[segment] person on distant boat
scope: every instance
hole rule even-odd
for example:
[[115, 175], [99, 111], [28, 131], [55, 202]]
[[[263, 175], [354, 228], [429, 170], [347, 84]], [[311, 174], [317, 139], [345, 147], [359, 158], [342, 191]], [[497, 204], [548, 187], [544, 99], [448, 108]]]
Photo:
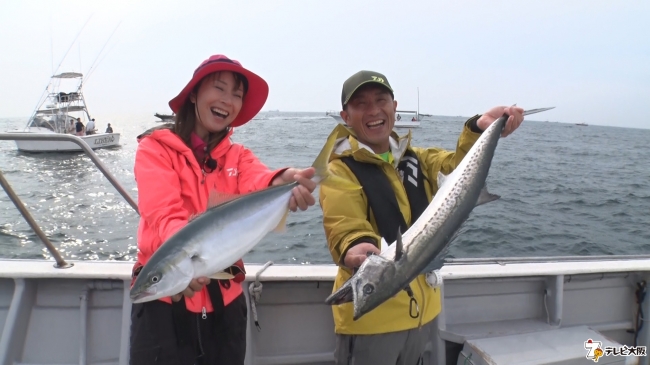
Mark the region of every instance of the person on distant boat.
[[417, 121], [417, 120], [414, 116], [411, 121], [413, 122]]
[[[395, 242], [398, 232], [404, 233], [418, 218], [436, 193], [438, 171], [448, 175], [456, 168], [483, 131], [504, 113], [510, 115], [502, 136], [512, 133], [523, 122], [523, 108], [496, 106], [484, 114], [471, 117], [464, 125], [454, 152], [436, 148], [420, 148], [411, 146], [410, 136], [400, 137], [393, 131], [396, 117], [397, 101], [386, 76], [375, 71], [359, 71], [343, 83], [340, 115], [348, 127], [339, 127], [339, 141], [330, 158], [329, 168], [333, 174], [346, 178], [362, 187], [361, 192], [324, 185], [320, 187], [319, 199], [323, 214], [323, 224], [327, 241], [334, 263], [339, 266], [333, 289], [337, 291], [351, 276], [369, 254], [380, 254], [379, 246], [382, 237], [388, 242]], [[332, 306], [336, 337], [335, 364], [418, 364], [433, 330], [432, 321], [441, 311], [440, 284], [435, 273], [418, 276], [410, 285], [412, 292], [398, 294], [355, 321], [351, 303]], [[415, 300], [419, 307], [411, 307], [411, 299]]]
[[[190, 217], [205, 211], [211, 192], [230, 194], [244, 194], [271, 186], [297, 181], [301, 184], [294, 189], [289, 205], [290, 211], [305, 210], [316, 202], [312, 193], [316, 185], [311, 179], [315, 173], [314, 169], [283, 168], [275, 171], [268, 168], [247, 148], [231, 141], [233, 129], [247, 123], [260, 111], [268, 96], [268, 85], [264, 79], [245, 68], [237, 61], [222, 55], [213, 55], [198, 66], [191, 79], [178, 95], [170, 101], [169, 105], [176, 115], [174, 124], [152, 128], [139, 136], [135, 159], [134, 172], [139, 193], [138, 207], [141, 217], [138, 230], [138, 255], [133, 270], [134, 279], [156, 250], [169, 238], [187, 224]], [[131, 317], [130, 364], [171, 364], [178, 365], [207, 364], [244, 364], [246, 346], [247, 306], [241, 283], [246, 278], [244, 265], [241, 258], [227, 270], [235, 277], [231, 280], [211, 280], [205, 277], [194, 279], [185, 290], [177, 295], [143, 303], [133, 304]]]
[[80, 118], [76, 118], [75, 128], [76, 130], [76, 136], [84, 136], [85, 134], [85, 129], [84, 125], [81, 121]]
[[113, 133], [113, 130], [110, 123], [108, 123], [105, 133]]
[[69, 124], [66, 125], [66, 133], [69, 134], [75, 134], [76, 130], [75, 125], [75, 120], [76, 119], [72, 118], [69, 120]]
[[86, 128], [86, 135], [92, 135], [96, 133], [95, 123], [95, 119], [93, 118], [87, 123]]

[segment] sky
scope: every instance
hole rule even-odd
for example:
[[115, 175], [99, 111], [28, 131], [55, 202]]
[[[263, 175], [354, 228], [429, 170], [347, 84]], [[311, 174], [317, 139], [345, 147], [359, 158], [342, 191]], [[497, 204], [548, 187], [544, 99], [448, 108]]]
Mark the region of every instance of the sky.
[[456, 116], [469, 116], [487, 111], [491, 106], [516, 104], [526, 109], [553, 106], [557, 108], [529, 118], [540, 120], [650, 129], [650, 2], [646, 0], [507, 0], [317, 0], [232, 0], [135, 1], [3, 0], [0, 6], [0, 118], [30, 117], [52, 73], [73, 71], [85, 73], [84, 94], [93, 116], [171, 113], [167, 103], [187, 84], [195, 68], [212, 54], [226, 54], [268, 81], [271, 91], [263, 110], [326, 112], [340, 109], [341, 86], [346, 78], [362, 69], [384, 73], [394, 89], [399, 110], [415, 110], [419, 107], [421, 113]]

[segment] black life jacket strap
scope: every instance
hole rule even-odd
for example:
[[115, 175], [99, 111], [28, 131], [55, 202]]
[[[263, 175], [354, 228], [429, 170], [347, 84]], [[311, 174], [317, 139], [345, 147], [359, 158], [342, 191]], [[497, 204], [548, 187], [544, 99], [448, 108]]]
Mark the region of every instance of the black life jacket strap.
[[[340, 158], [352, 171], [361, 185], [368, 200], [368, 204], [373, 213], [380, 235], [390, 244], [396, 240], [398, 227], [403, 234], [408, 227], [402, 214], [394, 191], [388, 178], [376, 164], [359, 162], [351, 156]], [[420, 164], [414, 152], [407, 150], [403, 159], [398, 165], [398, 173], [403, 176], [405, 189], [410, 204], [413, 222], [419, 217], [428, 204], [424, 183], [424, 177], [422, 173]]]
[[413, 151], [408, 149], [398, 165], [397, 169], [402, 178], [402, 181], [409, 201], [411, 213], [411, 221], [412, 223], [416, 221], [428, 206], [429, 202], [426, 194], [425, 185], [425, 179], [422, 171], [421, 164], [416, 155]]

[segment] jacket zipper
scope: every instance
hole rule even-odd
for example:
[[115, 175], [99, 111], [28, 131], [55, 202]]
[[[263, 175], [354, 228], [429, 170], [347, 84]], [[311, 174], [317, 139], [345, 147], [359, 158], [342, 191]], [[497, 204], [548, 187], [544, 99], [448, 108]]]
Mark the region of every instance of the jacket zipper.
[[[422, 312], [421, 310], [418, 326], [418, 328], [421, 328], [422, 324], [422, 320], [424, 315], [424, 311], [426, 306], [426, 303], [425, 294], [421, 284], [419, 280], [416, 277], [416, 282], [417, 282], [422, 300]], [[442, 302], [442, 297], [441, 300]]]
[[[206, 301], [206, 299], [205, 295], [203, 295], [202, 298], [202, 313], [201, 317], [203, 320], [207, 319]], [[202, 294], [205, 294], [207, 293], [207, 289], [204, 287], [202, 290]]]
[[[422, 299], [422, 310], [424, 310], [425, 304], [425, 297], [424, 299], [425, 294], [423, 289], [418, 279], [415, 280], [418, 285], [420, 294]], [[422, 325], [423, 313], [420, 311], [418, 311], [418, 315], [419, 319], [418, 327], [419, 329]], [[398, 172], [397, 167], [394, 167], [393, 170], [398, 180], [400, 179], [399, 173]], [[400, 186], [400, 187], [403, 193], [406, 194], [405, 188], [403, 184], [403, 182]], [[402, 157], [405, 152], [406, 150], [402, 153]], [[413, 217], [411, 217], [412, 221]], [[412, 292], [411, 290], [411, 294], [412, 296]], [[416, 300], [416, 304], [417, 306], [417, 302]]]
[[197, 319], [197, 336], [199, 348], [200, 353], [199, 356], [203, 356], [204, 354], [201, 337], [201, 324], [202, 320], [208, 319], [207, 318], [207, 311], [205, 305], [205, 297], [203, 297], [203, 303], [201, 311], [201, 321], [198, 316], [196, 317]]
[[202, 348], [201, 332], [200, 328], [201, 324], [201, 321], [197, 315], [197, 336], [199, 349], [199, 353], [198, 357], [202, 356], [204, 355], [203, 346]]

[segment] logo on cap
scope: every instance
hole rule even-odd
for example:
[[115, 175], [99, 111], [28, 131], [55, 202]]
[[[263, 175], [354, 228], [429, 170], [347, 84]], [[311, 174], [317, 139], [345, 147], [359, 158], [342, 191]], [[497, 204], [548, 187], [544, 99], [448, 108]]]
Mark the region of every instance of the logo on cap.
[[373, 80], [373, 81], [382, 83], [383, 84], [385, 82], [383, 78], [375, 76], [371, 76], [371, 77]]

